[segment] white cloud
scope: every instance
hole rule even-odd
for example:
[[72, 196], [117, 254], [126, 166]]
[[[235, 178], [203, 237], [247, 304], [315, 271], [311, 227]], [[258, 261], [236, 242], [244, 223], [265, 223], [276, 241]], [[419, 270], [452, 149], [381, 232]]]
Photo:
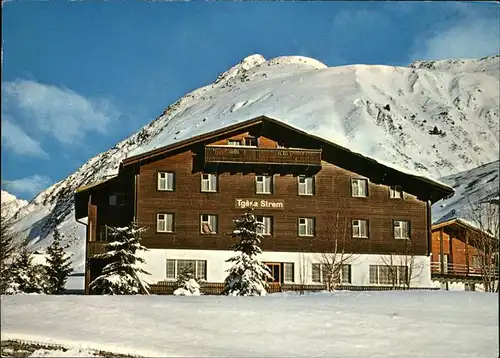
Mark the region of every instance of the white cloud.
[[62, 143], [67, 145], [78, 144], [82, 142], [86, 134], [91, 132], [104, 134], [114, 120], [121, 115], [107, 99], [89, 99], [69, 89], [40, 83], [28, 80], [17, 80], [13, 82], [4, 82], [2, 85], [4, 112], [22, 120], [25, 125], [32, 125], [43, 134], [49, 134]]
[[33, 139], [23, 131], [24, 130], [12, 122], [12, 118], [7, 115], [2, 115], [1, 127], [2, 131], [1, 135], [2, 141], [2, 146], [17, 154], [22, 155], [31, 156], [48, 159], [49, 155], [42, 149], [40, 142]]
[[37, 194], [48, 187], [52, 183], [51, 179], [45, 176], [33, 175], [34, 176], [13, 180], [2, 180], [2, 185], [8, 192], [13, 193], [17, 196], [20, 194], [27, 194], [33, 196]]
[[432, 33], [422, 35], [418, 37], [413, 46], [413, 50], [409, 61], [422, 60], [456, 59], [463, 58], [479, 58], [500, 53], [500, 24], [497, 19], [483, 18], [476, 16], [468, 16], [437, 30]]

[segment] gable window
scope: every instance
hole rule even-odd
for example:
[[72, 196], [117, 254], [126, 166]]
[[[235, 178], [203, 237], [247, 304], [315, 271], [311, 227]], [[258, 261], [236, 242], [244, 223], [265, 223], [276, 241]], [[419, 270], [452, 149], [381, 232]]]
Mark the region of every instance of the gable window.
[[351, 186], [352, 196], [355, 197], [367, 197], [368, 195], [368, 181], [365, 179], [352, 179], [351, 182]]
[[228, 145], [231, 146], [239, 146], [241, 145], [241, 141], [239, 140], [233, 140], [229, 139], [228, 141]]
[[258, 143], [257, 138], [253, 137], [248, 137], [244, 138], [244, 145], [246, 146], [250, 146], [257, 147], [258, 145]]
[[299, 176], [298, 179], [298, 194], [301, 195], [313, 195], [314, 193], [314, 177]]
[[201, 191], [204, 192], [216, 192], [217, 190], [218, 178], [216, 174], [202, 174], [201, 179]]
[[314, 218], [299, 218], [298, 223], [298, 235], [301, 236], [314, 236], [314, 226], [315, 222]]
[[287, 283], [293, 283], [294, 281], [294, 263], [285, 263], [283, 264], [284, 268], [284, 282]]
[[174, 173], [172, 172], [158, 172], [157, 181], [157, 190], [162, 191], [174, 191]]
[[256, 193], [259, 194], [271, 194], [272, 192], [272, 176], [268, 175], [257, 175], [256, 178]]
[[263, 225], [257, 228], [257, 233], [264, 235], [272, 235], [272, 217], [268, 216], [257, 216], [255, 220]]
[[395, 199], [399, 199], [403, 198], [403, 192], [401, 186], [390, 186], [389, 190], [390, 194], [390, 198]]
[[408, 221], [395, 220], [393, 224], [394, 228], [394, 238], [397, 239], [410, 239], [410, 222]]
[[203, 234], [216, 234], [217, 232], [217, 215], [207, 214], [204, 214], [200, 215], [200, 232]]
[[207, 278], [206, 270], [207, 266], [207, 261], [203, 260], [188, 260], [166, 259], [166, 278], [171, 280], [177, 279], [182, 270], [188, 268], [194, 273], [197, 280], [206, 280]]
[[159, 213], [161, 214], [157, 214], [157, 232], [164, 233], [172, 233], [173, 231], [174, 219], [174, 215], [170, 213]]
[[366, 220], [352, 220], [352, 237], [355, 238], [368, 238], [368, 221]]

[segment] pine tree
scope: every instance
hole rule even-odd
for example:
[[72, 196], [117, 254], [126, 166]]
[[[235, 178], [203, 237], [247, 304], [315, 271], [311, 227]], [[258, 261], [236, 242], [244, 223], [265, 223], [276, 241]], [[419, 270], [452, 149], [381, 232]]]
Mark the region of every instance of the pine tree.
[[32, 260], [33, 260], [32, 252], [28, 249], [26, 241], [21, 246], [19, 253], [13, 262], [11, 271], [12, 275], [12, 279], [5, 293], [13, 294], [18, 293], [34, 293], [41, 294], [47, 291], [45, 271], [44, 266], [39, 264], [34, 264]]
[[110, 227], [110, 235], [116, 240], [105, 245], [107, 252], [96, 256], [96, 258], [105, 260], [109, 263], [103, 269], [102, 274], [90, 283], [89, 287], [93, 293], [114, 295], [119, 294], [149, 294], [149, 285], [140, 278], [138, 274], [150, 274], [138, 266], [137, 263], [145, 263], [144, 259], [135, 255], [140, 251], [148, 251], [145, 247], [140, 244], [141, 234], [147, 229], [139, 227], [134, 221], [130, 226], [120, 228]]
[[14, 242], [14, 237], [12, 233], [7, 224], [6, 220], [2, 216], [0, 223], [0, 240], [1, 238], [0, 246], [0, 294], [4, 294], [12, 280], [12, 267], [14, 256], [16, 250], [16, 246]]
[[267, 294], [267, 284], [265, 280], [272, 278], [270, 269], [256, 258], [257, 255], [263, 253], [259, 246], [263, 237], [257, 230], [263, 225], [256, 220], [252, 213], [245, 213], [242, 218], [234, 221], [235, 226], [232, 237], [238, 240], [230, 248], [241, 253], [225, 261], [234, 263], [232, 267], [228, 270], [229, 273], [225, 281], [225, 287], [222, 294], [236, 296], [263, 296]]
[[177, 289], [173, 293], [174, 295], [187, 296], [197, 296], [201, 295], [200, 290], [200, 286], [196, 280], [195, 276], [194, 267], [191, 265], [182, 269], [178, 275], [177, 284]]
[[61, 244], [61, 235], [57, 229], [54, 230], [53, 240], [52, 244], [47, 249], [48, 256], [46, 260], [47, 264], [45, 269], [47, 277], [47, 294], [63, 294], [65, 291], [65, 286], [68, 276], [73, 270], [71, 267], [71, 259], [66, 254]]

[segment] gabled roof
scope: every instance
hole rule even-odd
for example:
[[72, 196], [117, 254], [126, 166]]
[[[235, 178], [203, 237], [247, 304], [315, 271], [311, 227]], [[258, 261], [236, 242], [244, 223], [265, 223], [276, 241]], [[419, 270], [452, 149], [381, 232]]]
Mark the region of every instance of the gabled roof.
[[470, 221], [459, 218], [456, 218], [449, 220], [432, 225], [432, 230], [435, 230], [440, 229], [445, 227], [454, 226], [473, 231], [481, 235], [485, 235], [491, 238], [491, 239], [495, 239], [495, 237], [490, 233], [480, 228], [476, 225]]
[[[423, 186], [419, 191], [421, 197], [426, 189], [430, 193], [426, 196], [433, 202], [451, 196], [454, 192], [453, 188], [441, 182], [409, 171], [398, 167], [392, 164], [386, 164], [374, 159], [352, 151], [346, 148], [319, 136], [313, 135], [282, 121], [265, 116], [260, 116], [199, 135], [168, 145], [129, 157], [122, 161], [121, 167], [123, 167], [162, 155], [166, 154], [171, 151], [177, 150], [191, 145], [206, 142], [213, 138], [231, 134], [233, 132], [247, 129], [260, 124], [268, 123], [274, 125], [317, 141], [323, 148], [330, 148], [334, 151], [349, 155], [364, 163], [365, 168], [377, 166], [384, 170], [393, 172], [411, 179]], [[412, 185], [413, 191], [417, 190], [417, 185]], [[369, 177], [371, 173], [367, 173], [365, 176]], [[412, 191], [406, 190], [408, 192], [414, 194]], [[358, 174], [365, 175], [358, 171]]]

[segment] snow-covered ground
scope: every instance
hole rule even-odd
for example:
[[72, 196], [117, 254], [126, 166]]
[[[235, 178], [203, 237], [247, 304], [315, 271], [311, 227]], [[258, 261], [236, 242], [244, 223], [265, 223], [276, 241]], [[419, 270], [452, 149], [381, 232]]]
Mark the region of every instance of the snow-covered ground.
[[283, 294], [264, 297], [232, 297], [212, 296], [190, 297], [162, 296], [44, 296], [30, 295], [2, 296], [1, 339], [19, 339], [62, 344], [72, 348], [100, 349], [112, 352], [154, 356], [281, 357], [286, 356], [319, 357], [418, 357], [489, 358], [498, 356], [498, 294], [470, 292], [423, 291], [400, 291], [396, 292], [344, 292], [312, 294], [304, 296], [293, 294]]

